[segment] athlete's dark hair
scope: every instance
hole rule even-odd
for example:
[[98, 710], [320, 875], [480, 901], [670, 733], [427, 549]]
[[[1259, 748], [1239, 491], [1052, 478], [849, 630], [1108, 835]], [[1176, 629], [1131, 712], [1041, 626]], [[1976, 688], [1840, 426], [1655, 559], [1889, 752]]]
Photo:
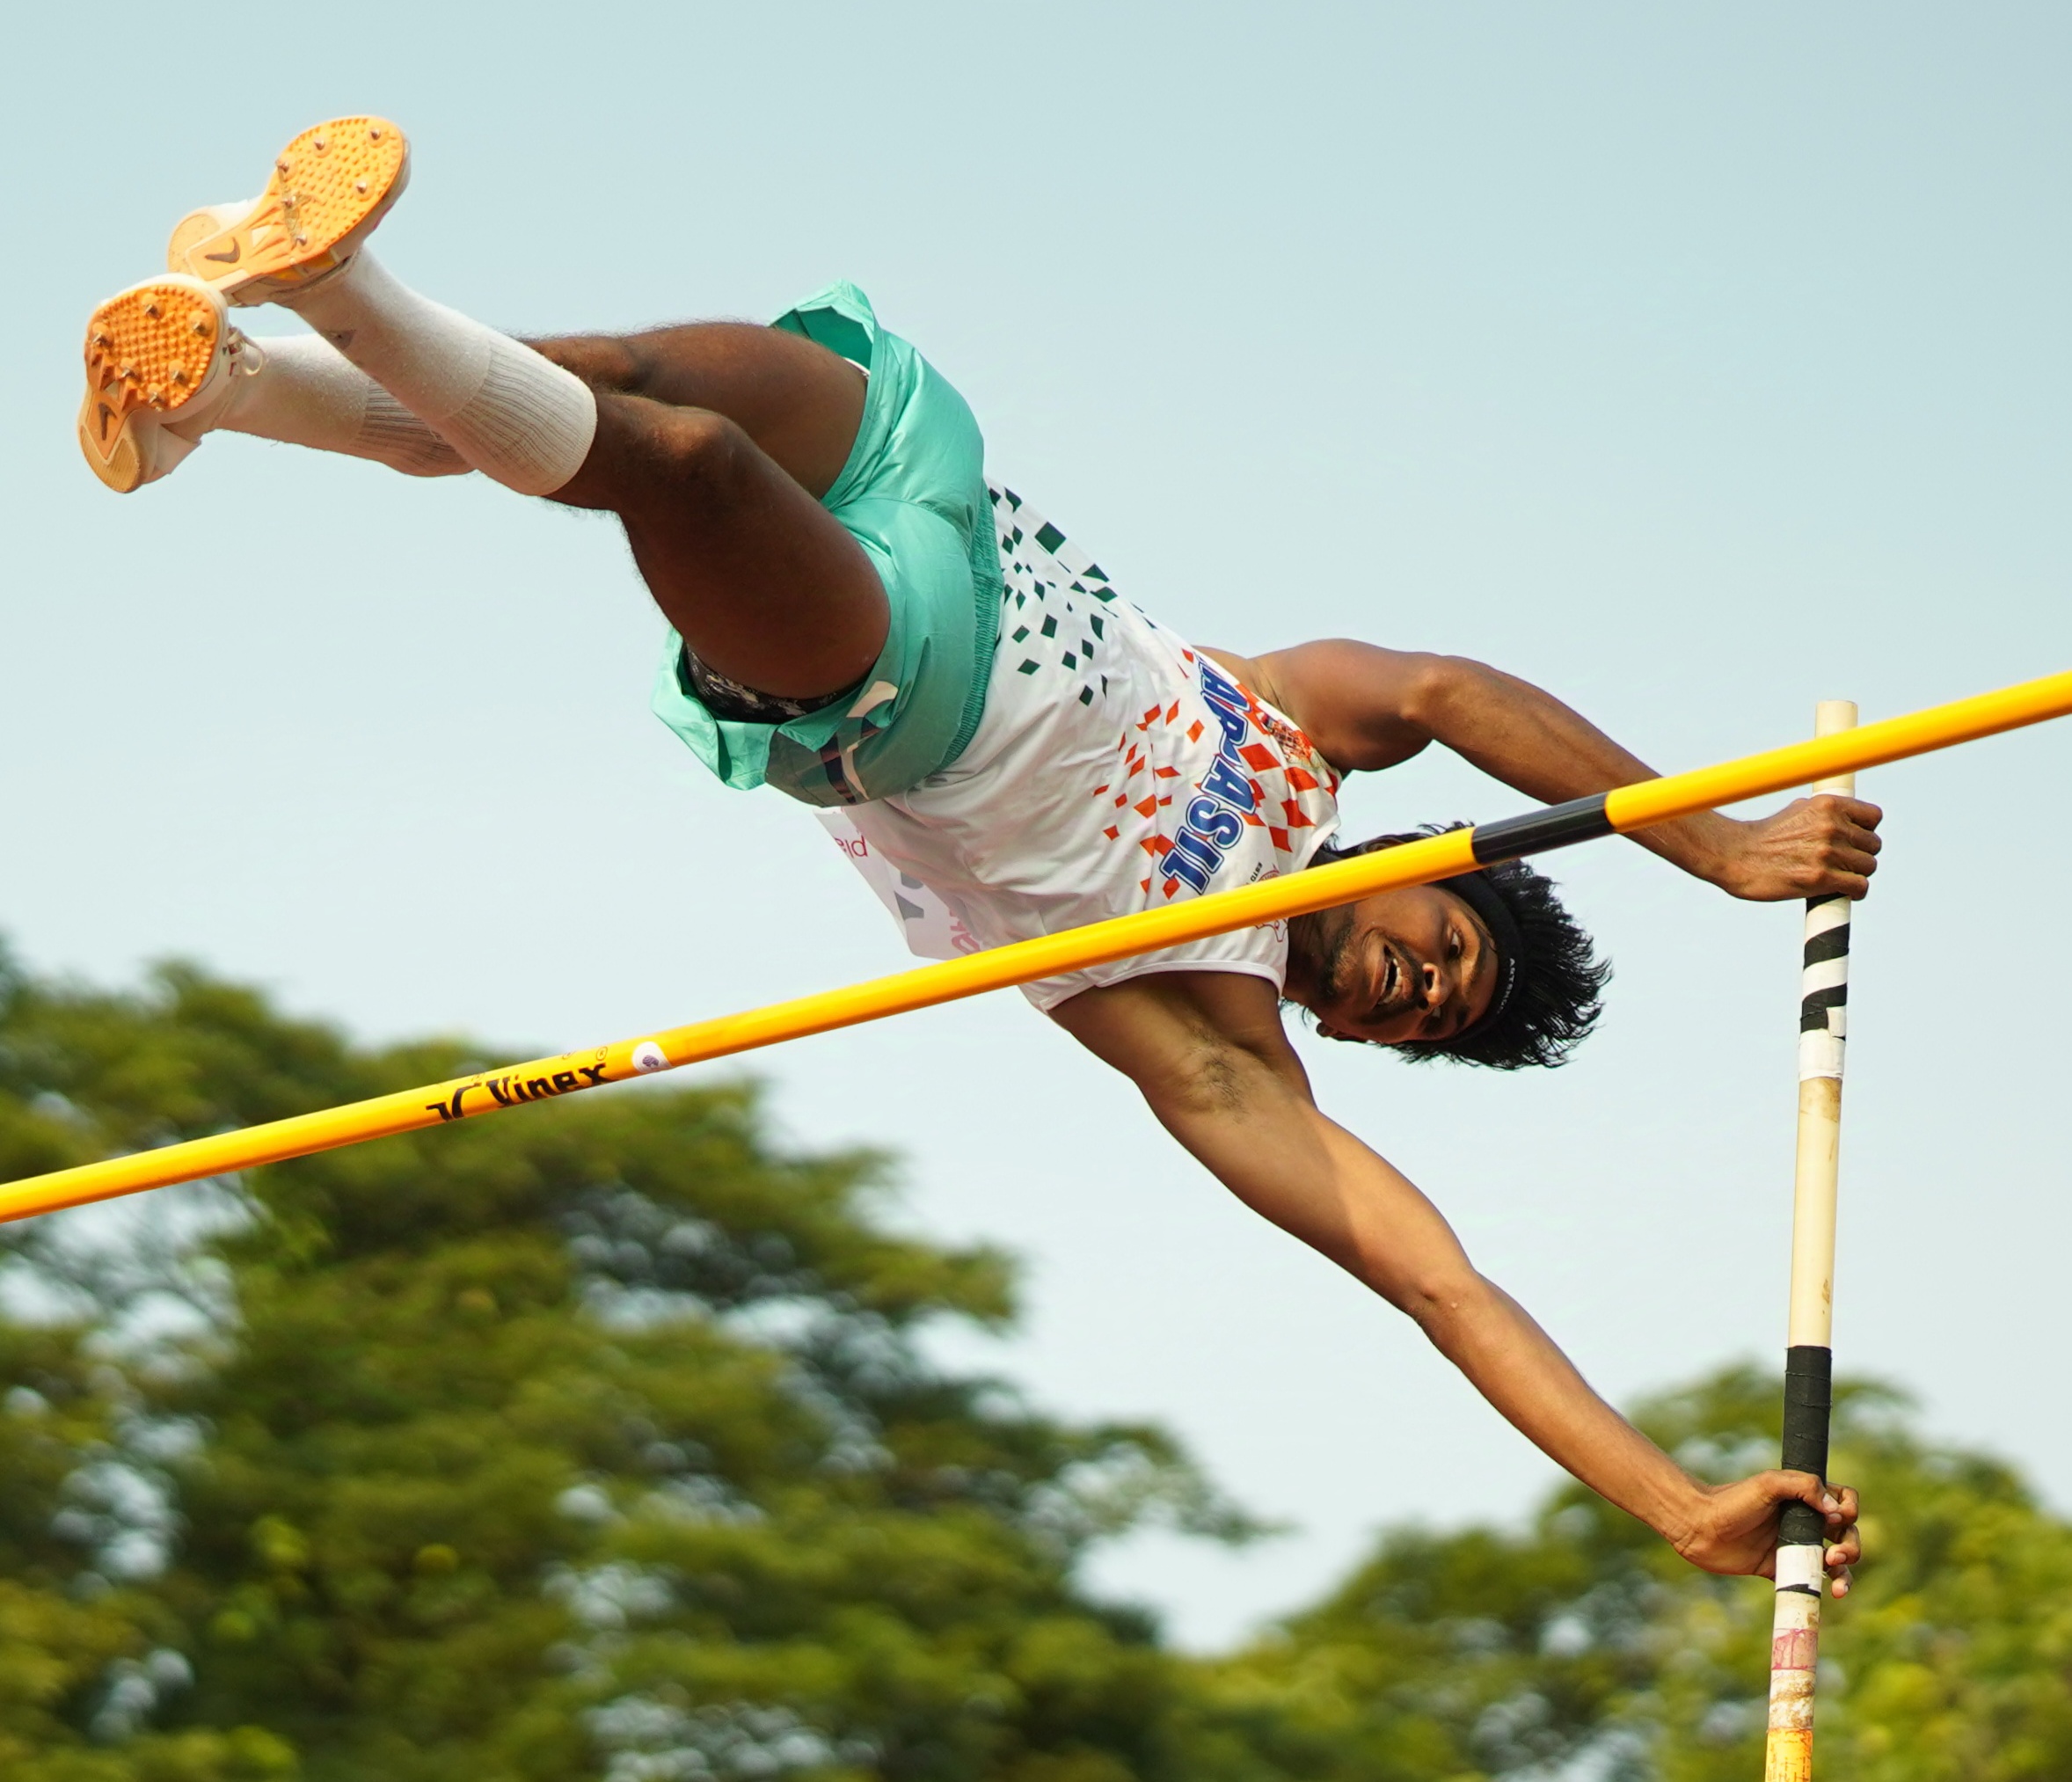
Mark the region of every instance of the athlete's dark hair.
[[[1524, 943], [1512, 991], [1502, 1010], [1449, 1041], [1405, 1042], [1388, 1048], [1415, 1063], [1443, 1059], [1507, 1070], [1561, 1065], [1595, 1025], [1601, 1011], [1601, 992], [1613, 974], [1610, 963], [1596, 957], [1591, 938], [1558, 899], [1553, 881], [1515, 859], [1483, 869], [1483, 875], [1512, 915]], [[1383, 835], [1341, 850], [1326, 844], [1310, 864], [1316, 865], [1397, 846], [1467, 824], [1426, 825], [1416, 832]]]

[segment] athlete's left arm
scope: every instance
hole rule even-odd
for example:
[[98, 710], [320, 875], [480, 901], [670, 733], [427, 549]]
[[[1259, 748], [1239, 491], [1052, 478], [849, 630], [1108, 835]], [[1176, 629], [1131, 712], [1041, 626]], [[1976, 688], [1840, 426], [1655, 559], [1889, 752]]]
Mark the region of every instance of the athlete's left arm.
[[1828, 1515], [1828, 1563], [1839, 1595], [1857, 1554], [1855, 1494], [1801, 1473], [1770, 1472], [1717, 1487], [1698, 1482], [1603, 1401], [1521, 1305], [1476, 1269], [1441, 1213], [1401, 1172], [1315, 1106], [1305, 1072], [1281, 1028], [1274, 985], [1260, 977], [1207, 971], [1148, 975], [1074, 996], [1052, 1016], [1093, 1053], [1133, 1079], [1164, 1126], [1245, 1204], [1315, 1249], [1411, 1317], [1504, 1417], [1572, 1475], [1658, 1530], [1693, 1563], [1718, 1573], [1770, 1573], [1780, 1504], [1793, 1498], [1820, 1506]]
[[[1254, 691], [1294, 718], [1329, 762], [1343, 771], [1377, 770], [1402, 763], [1435, 741], [1528, 797], [1552, 804], [1656, 777], [1655, 771], [1559, 700], [1531, 683], [1470, 659], [1391, 650], [1348, 639], [1311, 642], [1248, 660], [1210, 652]], [[1772, 816], [1745, 823], [1711, 812], [1638, 832], [1632, 838], [1693, 874], [1745, 899], [1779, 900], [1825, 895], [1864, 895], [1879, 850], [1879, 808], [1861, 800], [1825, 795], [1796, 800]]]

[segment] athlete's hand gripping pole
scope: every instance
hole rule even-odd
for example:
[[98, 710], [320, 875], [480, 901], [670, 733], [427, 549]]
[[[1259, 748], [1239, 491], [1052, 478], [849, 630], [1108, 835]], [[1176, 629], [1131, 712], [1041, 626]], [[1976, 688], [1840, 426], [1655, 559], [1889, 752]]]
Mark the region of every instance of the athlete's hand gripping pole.
[[[1798, 1052], [1798, 1099], [1782, 1465], [1826, 1479], [1828, 1459], [1832, 1369], [1832, 1300], [1851, 902], [1841, 896], [1809, 901], [1805, 918]], [[1777, 1548], [1765, 1782], [1811, 1782], [1814, 1691], [1824, 1562], [1825, 1521], [1812, 1505], [1794, 1501], [1783, 1508]], [[1817, 738], [1855, 728], [1858, 711], [1851, 701], [1821, 701], [1817, 710]], [[1845, 771], [1813, 782], [1813, 792], [1853, 796], [1855, 775]]]

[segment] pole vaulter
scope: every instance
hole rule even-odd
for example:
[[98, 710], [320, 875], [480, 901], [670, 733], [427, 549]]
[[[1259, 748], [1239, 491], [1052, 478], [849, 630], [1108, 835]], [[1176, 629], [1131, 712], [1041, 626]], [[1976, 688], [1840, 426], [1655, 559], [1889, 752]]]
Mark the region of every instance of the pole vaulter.
[[1295, 873], [884, 977], [584, 1051], [580, 1050], [0, 1185], [0, 1223], [393, 1136], [841, 1028], [1350, 902], [1382, 890], [1431, 883], [1490, 865], [1657, 824], [2072, 713], [2072, 670], [1700, 770], [1644, 781], [1476, 828], [1454, 830]]

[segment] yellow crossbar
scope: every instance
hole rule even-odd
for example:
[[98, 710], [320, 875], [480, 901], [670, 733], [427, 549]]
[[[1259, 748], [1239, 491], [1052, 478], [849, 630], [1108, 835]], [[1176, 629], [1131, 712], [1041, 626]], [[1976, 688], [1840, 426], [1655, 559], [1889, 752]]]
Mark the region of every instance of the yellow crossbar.
[[1694, 771], [1646, 781], [1507, 822], [1459, 830], [1290, 875], [858, 983], [581, 1052], [570, 1053], [19, 1180], [0, 1187], [0, 1223], [371, 1140], [819, 1033], [1353, 902], [1376, 892], [1431, 882], [1507, 858], [1651, 825], [2072, 713], [2072, 671]]

